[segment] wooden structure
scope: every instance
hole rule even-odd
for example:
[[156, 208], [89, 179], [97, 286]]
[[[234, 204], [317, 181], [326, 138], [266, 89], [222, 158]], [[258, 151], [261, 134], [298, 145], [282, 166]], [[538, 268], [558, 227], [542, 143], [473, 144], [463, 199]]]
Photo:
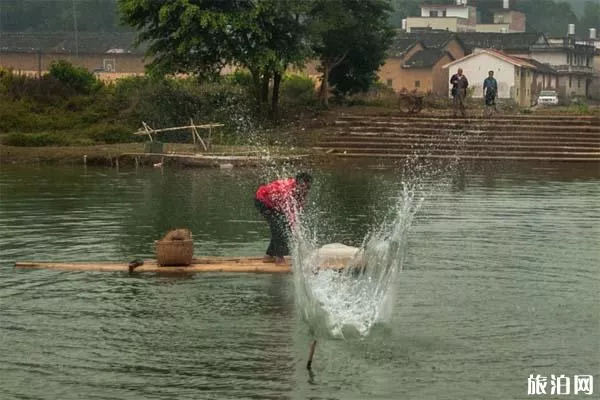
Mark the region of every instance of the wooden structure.
[[[276, 265], [273, 263], [264, 263], [261, 257], [201, 257], [192, 259], [192, 264], [188, 266], [159, 266], [155, 260], [145, 260], [143, 264], [135, 268], [135, 272], [164, 273], [169, 274], [212, 272], [249, 273], [290, 273], [292, 268], [288, 265]], [[74, 271], [124, 272], [129, 272], [129, 266], [127, 262], [54, 262], [23, 261], [15, 263], [15, 267], [20, 268], [48, 269]], [[331, 262], [320, 268], [339, 269], [343, 269], [345, 265], [340, 262]]]
[[[156, 129], [151, 128], [149, 125], [142, 121], [142, 128], [135, 132], [134, 135], [148, 135], [150, 143], [154, 141], [153, 135], [159, 133], [177, 131], [189, 129], [191, 130], [192, 140], [194, 144], [200, 143], [204, 151], [208, 151], [211, 146], [212, 130], [219, 127], [223, 127], [225, 124], [213, 123], [200, 125], [196, 125], [192, 119], [190, 119], [190, 125], [185, 126]], [[200, 135], [198, 129], [208, 129], [208, 136], [206, 142]]]

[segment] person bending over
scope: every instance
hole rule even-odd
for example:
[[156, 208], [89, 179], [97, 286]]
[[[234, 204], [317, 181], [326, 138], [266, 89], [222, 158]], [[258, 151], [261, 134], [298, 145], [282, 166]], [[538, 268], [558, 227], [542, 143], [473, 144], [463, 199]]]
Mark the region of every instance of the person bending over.
[[265, 185], [260, 186], [255, 193], [255, 204], [260, 213], [266, 220], [269, 226], [271, 237], [270, 242], [263, 260], [265, 262], [274, 262], [279, 265], [285, 265], [286, 262], [284, 256], [289, 255], [289, 243], [290, 229], [296, 222], [297, 217], [296, 212], [303, 208], [312, 182], [312, 176], [305, 172], [297, 174], [294, 178], [281, 179], [273, 181]]

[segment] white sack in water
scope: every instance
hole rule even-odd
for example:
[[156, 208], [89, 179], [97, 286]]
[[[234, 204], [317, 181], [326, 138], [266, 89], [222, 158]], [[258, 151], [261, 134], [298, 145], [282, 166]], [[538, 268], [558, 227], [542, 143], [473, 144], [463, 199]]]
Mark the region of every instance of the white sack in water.
[[360, 248], [346, 245], [339, 243], [331, 243], [323, 246], [316, 251], [316, 260], [319, 265], [328, 264], [347, 264], [356, 257], [361, 256], [360, 252]]

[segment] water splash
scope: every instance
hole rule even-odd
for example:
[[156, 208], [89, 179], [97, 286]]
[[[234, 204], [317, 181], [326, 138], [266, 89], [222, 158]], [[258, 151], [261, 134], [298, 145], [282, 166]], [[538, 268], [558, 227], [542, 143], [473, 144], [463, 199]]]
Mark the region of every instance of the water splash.
[[376, 324], [389, 321], [394, 297], [394, 285], [402, 268], [406, 249], [407, 235], [414, 216], [424, 199], [416, 197], [415, 187], [403, 183], [402, 191], [389, 215], [380, 226], [373, 230], [364, 238], [362, 246], [349, 257], [347, 250], [344, 262], [345, 268], [340, 271], [319, 268], [322, 264], [333, 261], [331, 255], [325, 256], [316, 239], [316, 229], [305, 223], [299, 225], [293, 231], [292, 254], [296, 299], [303, 318], [309, 325], [314, 334], [342, 338], [353, 336], [365, 337]]

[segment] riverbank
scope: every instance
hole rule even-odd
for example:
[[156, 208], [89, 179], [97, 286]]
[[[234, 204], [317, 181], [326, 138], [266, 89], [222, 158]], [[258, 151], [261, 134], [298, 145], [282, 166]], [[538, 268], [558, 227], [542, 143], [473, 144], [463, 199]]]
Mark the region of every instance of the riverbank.
[[[0, 145], [0, 165], [93, 165], [102, 166], [131, 165], [136, 163], [136, 155], [138, 155], [138, 162], [155, 163], [161, 161], [161, 155], [152, 155], [152, 158], [143, 158], [145, 143], [127, 143], [124, 144], [56, 147], [23, 147]], [[171, 155], [188, 156], [193, 159], [196, 154], [207, 156], [222, 156], [224, 160], [233, 156], [261, 157], [270, 156], [274, 158], [297, 157], [313, 151], [303, 148], [284, 148], [280, 146], [270, 146], [259, 149], [255, 146], [214, 146], [210, 153], [199, 153], [192, 144], [165, 144], [165, 153], [162, 159]]]
[[[333, 163], [339, 156], [348, 157], [355, 155], [384, 158], [408, 156], [454, 158], [462, 154], [462, 158], [481, 158], [484, 153], [487, 159], [509, 158], [515, 160], [529, 156], [536, 148], [545, 153], [551, 150], [557, 154], [534, 155], [536, 159], [568, 159], [567, 155], [577, 151], [587, 152], [583, 160], [597, 159], [600, 155], [600, 121], [597, 116], [556, 113], [551, 109], [540, 109], [531, 114], [499, 114], [492, 120], [482, 119], [478, 109], [470, 109], [470, 119], [454, 119], [449, 117], [451, 111], [442, 109], [424, 110], [421, 114], [406, 115], [391, 107], [358, 106], [338, 107], [306, 113], [284, 127], [273, 129], [252, 130], [244, 133], [253, 145], [214, 144], [209, 152], [201, 151], [191, 143], [165, 143], [161, 154], [146, 154], [144, 142], [69, 146], [27, 147], [0, 145], [0, 164], [37, 165], [95, 165], [102, 166], [167, 164], [210, 167], [263, 165], [265, 161], [313, 160], [328, 160]], [[457, 144], [442, 155], [440, 146], [448, 144], [449, 136], [455, 137]], [[400, 151], [400, 143], [407, 151]], [[582, 149], [570, 149], [577, 145]], [[515, 150], [507, 153], [508, 148]]]

